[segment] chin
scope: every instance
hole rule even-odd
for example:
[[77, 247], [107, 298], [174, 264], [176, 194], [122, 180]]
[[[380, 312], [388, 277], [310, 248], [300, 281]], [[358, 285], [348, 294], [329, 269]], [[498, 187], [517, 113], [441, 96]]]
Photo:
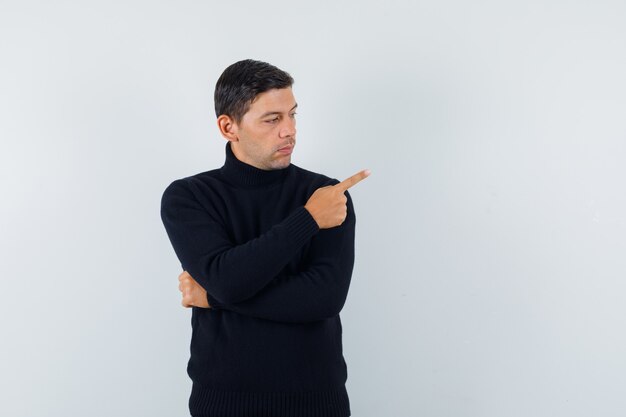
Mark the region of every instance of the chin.
[[274, 166], [275, 169], [283, 169], [289, 166], [291, 162], [290, 159], [292, 158], [288, 157], [290, 158], [284, 158], [281, 160], [276, 162]]

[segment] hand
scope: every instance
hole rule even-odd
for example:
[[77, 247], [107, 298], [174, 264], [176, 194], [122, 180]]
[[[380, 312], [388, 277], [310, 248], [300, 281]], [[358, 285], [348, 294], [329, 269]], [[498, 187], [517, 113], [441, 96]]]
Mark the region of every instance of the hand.
[[321, 229], [331, 228], [342, 224], [347, 216], [347, 198], [344, 193], [348, 189], [370, 175], [370, 170], [363, 170], [335, 185], [331, 185], [318, 188], [311, 196], [305, 205], [305, 209], [307, 209], [318, 224]]
[[187, 271], [183, 271], [179, 276], [179, 289], [182, 293], [183, 298], [181, 303], [183, 307], [188, 308], [192, 306], [206, 308], [210, 308], [207, 298], [207, 294], [203, 287], [199, 285]]

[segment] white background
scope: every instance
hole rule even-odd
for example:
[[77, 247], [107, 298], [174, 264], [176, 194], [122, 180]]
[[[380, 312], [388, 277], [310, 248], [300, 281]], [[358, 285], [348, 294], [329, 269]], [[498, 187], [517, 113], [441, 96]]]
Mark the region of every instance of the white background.
[[367, 167], [373, 174], [351, 190], [357, 217], [356, 260], [349, 297], [341, 314], [352, 412], [354, 417], [473, 416], [623, 416], [626, 411], [626, 254], [626, 4], [621, 1], [349, 1], [343, 2], [127, 1], [0, 1], [0, 192], [0, 274], [0, 416], [188, 416], [187, 401], [191, 385], [186, 373], [191, 331], [190, 310], [181, 308], [177, 277], [181, 270], [159, 216], [161, 193], [172, 180], [222, 166], [225, 141], [218, 133], [213, 103], [213, 86], [226, 66], [245, 57], [268, 61], [295, 77], [294, 93], [298, 103], [298, 137], [292, 163], [341, 180]]

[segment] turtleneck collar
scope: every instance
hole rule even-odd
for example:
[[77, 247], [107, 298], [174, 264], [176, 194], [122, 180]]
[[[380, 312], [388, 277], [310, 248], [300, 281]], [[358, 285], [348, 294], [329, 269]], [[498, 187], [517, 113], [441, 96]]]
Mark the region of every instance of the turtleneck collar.
[[259, 186], [265, 186], [280, 182], [285, 179], [288, 172], [292, 165], [282, 169], [268, 170], [263, 170], [243, 162], [238, 159], [234, 154], [231, 148], [231, 141], [226, 142], [226, 157], [224, 165], [220, 169], [223, 176], [230, 182], [239, 185], [248, 187]]

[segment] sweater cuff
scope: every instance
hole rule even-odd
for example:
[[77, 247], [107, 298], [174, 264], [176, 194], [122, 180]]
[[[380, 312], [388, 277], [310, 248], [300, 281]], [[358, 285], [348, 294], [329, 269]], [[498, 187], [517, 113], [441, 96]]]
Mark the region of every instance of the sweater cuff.
[[303, 245], [320, 230], [319, 226], [311, 214], [304, 206], [300, 206], [291, 213], [283, 222], [285, 228], [286, 228], [291, 239], [292, 244], [298, 247]]
[[222, 307], [222, 304], [217, 301], [212, 295], [207, 292], [207, 300], [209, 304], [210, 309], [218, 309]]

